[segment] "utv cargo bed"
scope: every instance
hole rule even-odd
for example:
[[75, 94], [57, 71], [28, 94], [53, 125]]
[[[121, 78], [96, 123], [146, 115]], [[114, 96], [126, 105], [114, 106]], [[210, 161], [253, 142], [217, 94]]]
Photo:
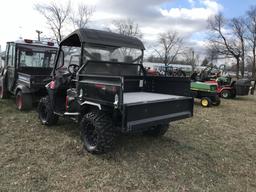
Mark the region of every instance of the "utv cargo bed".
[[193, 99], [190, 97], [181, 96], [164, 94], [157, 93], [143, 92], [128, 92], [123, 95], [124, 114], [126, 114], [126, 118], [124, 122], [123, 128], [125, 128], [125, 131], [132, 132], [140, 131], [144, 128], [151, 126], [162, 124], [167, 124], [171, 121], [178, 120], [191, 117], [193, 114]]

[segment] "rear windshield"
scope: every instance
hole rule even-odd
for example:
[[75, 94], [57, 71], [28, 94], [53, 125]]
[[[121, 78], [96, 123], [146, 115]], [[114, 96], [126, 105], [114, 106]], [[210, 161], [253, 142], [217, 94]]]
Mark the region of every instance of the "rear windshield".
[[87, 63], [80, 73], [83, 74], [95, 74], [100, 75], [123, 76], [127, 76], [131, 75], [138, 76], [142, 75], [142, 69], [140, 64], [142, 63], [143, 51], [139, 49], [124, 47], [116, 47], [105, 45], [85, 44], [84, 52], [85, 56], [84, 58], [84, 62]]
[[131, 63], [137, 64], [141, 63], [142, 59], [142, 50], [133, 48], [123, 47], [116, 47], [110, 46], [104, 45], [106, 46], [101, 45], [89, 44], [85, 44], [84, 53], [85, 51], [86, 60], [108, 61], [112, 62], [127, 63]]
[[20, 67], [30, 67], [47, 68], [51, 68], [54, 66], [55, 56], [56, 58], [57, 49], [55, 48], [47, 47], [35, 46], [23, 45], [19, 45], [17, 51], [18, 49], [17, 56], [18, 54], [17, 60], [18, 58], [18, 63]]

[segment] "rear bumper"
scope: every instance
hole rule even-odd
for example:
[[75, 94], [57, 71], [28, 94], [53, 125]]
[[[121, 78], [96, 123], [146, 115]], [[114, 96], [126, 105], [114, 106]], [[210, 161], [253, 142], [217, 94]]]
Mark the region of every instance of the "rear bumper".
[[183, 112], [172, 114], [160, 116], [155, 117], [151, 118], [147, 118], [139, 120], [131, 121], [127, 123], [127, 129], [125, 129], [129, 132], [135, 132], [139, 131], [146, 130], [150, 127], [159, 125], [164, 124], [168, 124], [169, 122], [183, 119], [188, 118], [192, 116], [192, 113], [188, 111], [184, 111], [186, 112]]
[[183, 119], [188, 118], [193, 116], [193, 106], [194, 102], [193, 98], [187, 97], [182, 97], [184, 98], [169, 100], [146, 103], [135, 105], [130, 105], [124, 106], [124, 113], [122, 126], [123, 128], [123, 132], [138, 132], [146, 130], [153, 126], [167, 124], [172, 121], [180, 120]]

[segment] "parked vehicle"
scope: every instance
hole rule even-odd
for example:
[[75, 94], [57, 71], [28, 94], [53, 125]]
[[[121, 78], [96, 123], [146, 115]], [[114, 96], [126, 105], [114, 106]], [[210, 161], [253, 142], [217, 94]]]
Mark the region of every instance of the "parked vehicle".
[[93, 153], [103, 153], [109, 151], [112, 147], [117, 133], [140, 132], [150, 135], [156, 136], [163, 135], [168, 129], [170, 121], [179, 120], [193, 116], [193, 99], [190, 92], [190, 80], [186, 78], [147, 76], [146, 71], [142, 65], [144, 49], [144, 45], [139, 39], [114, 33], [89, 29], [78, 29], [72, 33], [61, 42], [56, 62], [52, 74], [52, 80], [46, 87], [49, 94], [40, 100], [38, 107], [39, 118], [42, 124], [49, 126], [57, 123], [59, 117], [68, 117], [80, 123], [81, 131], [81, 135], [86, 151]]
[[[228, 75], [224, 75], [226, 76], [221, 75], [221, 71], [219, 68], [223, 67], [223, 65], [218, 68], [214, 67], [207, 67], [197, 75], [196, 71], [193, 75], [192, 73], [193, 78], [199, 81], [206, 83], [215, 84], [217, 87], [217, 93], [218, 93], [220, 97], [227, 99], [234, 98], [237, 96], [244, 96], [249, 94], [250, 86], [250, 80], [246, 79], [232, 80], [232, 78]], [[223, 70], [225, 71], [225, 66]]]
[[0, 99], [8, 98], [12, 93], [16, 98], [16, 105], [19, 110], [27, 110], [31, 108], [34, 101], [37, 96], [41, 96], [46, 93], [45, 88], [45, 84], [50, 81], [50, 75], [58, 48], [51, 42], [43, 42], [26, 39], [24, 40], [20, 40], [13, 42], [7, 42], [5, 56], [1, 56], [4, 61], [4, 65], [0, 72]]
[[213, 105], [214, 106], [219, 106], [221, 103], [221, 101], [218, 95], [217, 90], [217, 85], [208, 83], [198, 82], [191, 82], [191, 90], [192, 92], [194, 97], [200, 99], [201, 106], [205, 107], [209, 107]]
[[230, 84], [222, 84], [218, 79], [216, 80], [205, 81], [205, 83], [213, 84], [216, 85], [217, 89], [216, 90], [219, 96], [225, 99], [234, 98], [235, 98], [237, 94], [236, 91], [236, 81], [234, 81]]

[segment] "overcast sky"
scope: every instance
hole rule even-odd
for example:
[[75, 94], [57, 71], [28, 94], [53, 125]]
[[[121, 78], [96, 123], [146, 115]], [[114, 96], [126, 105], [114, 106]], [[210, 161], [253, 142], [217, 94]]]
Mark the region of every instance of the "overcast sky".
[[[238, 0], [234, 1], [230, 0], [83, 0], [90, 6], [95, 7], [95, 12], [89, 24], [90, 28], [104, 29], [110, 25], [113, 19], [131, 18], [138, 23], [144, 35], [142, 39], [146, 42], [152, 42], [156, 40], [159, 33], [169, 30], [174, 30], [185, 36], [190, 43], [191, 44], [196, 47], [200, 46], [203, 44], [207, 27], [207, 18], [212, 15], [216, 14], [220, 11], [224, 12], [226, 17], [231, 17], [243, 15], [250, 5], [256, 4], [255, 0]], [[36, 39], [36, 35], [35, 30], [40, 29], [45, 37], [49, 35], [49, 31], [43, 17], [38, 12], [34, 10], [34, 3], [42, 2], [46, 3], [51, 0], [2, 0], [0, 8], [0, 43], [3, 51], [5, 48], [5, 42], [10, 41], [17, 40], [19, 37], [26, 38]], [[76, 5], [81, 0], [72, 0], [72, 5]], [[62, 3], [68, 0], [61, 0]]]

